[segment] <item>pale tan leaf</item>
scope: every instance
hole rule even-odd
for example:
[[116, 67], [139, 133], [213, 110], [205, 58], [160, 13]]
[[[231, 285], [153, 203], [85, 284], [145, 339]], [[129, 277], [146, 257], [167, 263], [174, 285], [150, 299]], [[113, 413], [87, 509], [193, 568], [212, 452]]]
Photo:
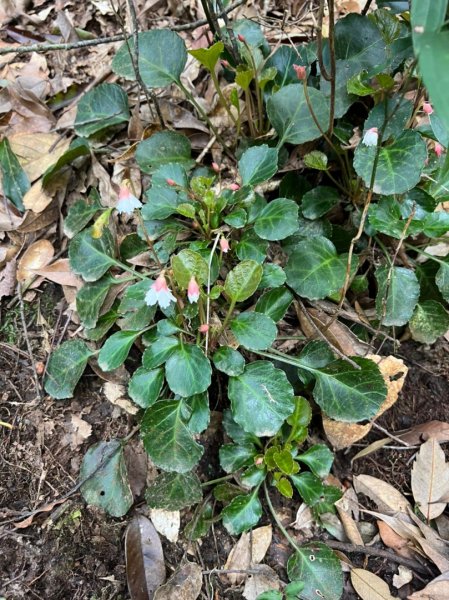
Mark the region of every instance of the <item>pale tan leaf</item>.
[[364, 448], [360, 451], [351, 459], [351, 463], [358, 459], [369, 455], [370, 454], [375, 452], [383, 447], [388, 444], [392, 440], [389, 438], [383, 438], [373, 442]]
[[365, 546], [361, 535], [357, 527], [355, 520], [344, 510], [341, 507], [337, 506], [337, 511], [347, 537], [350, 542], [356, 545]]
[[394, 600], [394, 599], [390, 592], [389, 585], [379, 577], [370, 572], [363, 569], [356, 568], [351, 570], [351, 582], [355, 590], [362, 600]]
[[14, 259], [8, 262], [7, 262], [4, 268], [0, 273], [0, 299], [5, 296], [9, 296], [13, 294], [15, 289], [16, 277], [16, 260]]
[[428, 584], [425, 588], [408, 596], [408, 600], [447, 600], [449, 597], [449, 571], [441, 575]]
[[410, 582], [413, 578], [413, 572], [407, 567], [399, 564], [398, 570], [398, 574], [393, 574], [393, 586], [397, 589], [399, 589]]
[[423, 538], [417, 540], [420, 546], [424, 552], [427, 556], [437, 567], [440, 571], [442, 573], [449, 571], [449, 555], [448, 548], [442, 547], [442, 544], [433, 542]]
[[445, 455], [439, 444], [435, 439], [431, 438], [421, 446], [419, 453], [413, 465], [411, 477], [411, 485], [414, 498], [422, 513], [428, 521], [437, 517], [444, 511], [447, 502], [437, 502], [449, 492], [449, 466], [445, 461]]
[[48, 240], [42, 239], [44, 240], [39, 240], [30, 245], [28, 249], [24, 253], [19, 261], [16, 274], [17, 281], [23, 282], [35, 275], [35, 271], [44, 267], [50, 263], [54, 255], [54, 247]]
[[53, 198], [53, 193], [49, 190], [43, 188], [42, 181], [40, 178], [39, 180], [35, 182], [25, 194], [23, 200], [24, 205], [27, 210], [31, 210], [36, 213], [40, 213], [52, 202]]
[[9, 137], [11, 148], [18, 158], [23, 168], [31, 182], [39, 178], [49, 167], [54, 165], [58, 160], [66, 151], [70, 144], [70, 139], [61, 138], [60, 134], [53, 133], [21, 133]]
[[449, 541], [449, 517], [443, 514], [436, 518], [435, 523], [437, 527], [438, 531], [439, 534], [441, 538], [447, 541]]
[[378, 512], [364, 509], [364, 512], [373, 516], [381, 520], [391, 527], [395, 532], [406, 540], [416, 543], [416, 540], [423, 538], [419, 528], [414, 525], [406, 514], [402, 512], [400, 512], [393, 516], [384, 514]]
[[313, 526], [315, 521], [311, 509], [304, 503], [302, 503], [299, 508], [296, 515], [295, 520], [292, 525], [293, 528], [302, 532], [306, 537], [312, 535], [310, 530]]
[[200, 594], [203, 581], [201, 567], [195, 563], [187, 562], [180, 567], [168, 581], [168, 582], [157, 590], [154, 596], [154, 600], [196, 600]]
[[[258, 563], [262, 561], [271, 543], [272, 537], [272, 527], [270, 525], [257, 528], [253, 531], [251, 536], [248, 532], [243, 533], [236, 545], [232, 548], [225, 565], [225, 569], [229, 570], [236, 569], [248, 569], [251, 564]], [[245, 579], [245, 575], [241, 574], [231, 574], [223, 576], [232, 584], [240, 583]]]
[[349, 446], [355, 443], [359, 440], [363, 438], [368, 434], [372, 427], [370, 423], [363, 425], [356, 423], [346, 423], [333, 420], [323, 414], [322, 417], [324, 431], [328, 440], [335, 450], [340, 450]]
[[247, 600], [257, 600], [258, 596], [264, 592], [271, 590], [280, 590], [280, 581], [278, 576], [272, 568], [266, 565], [257, 565], [252, 567], [252, 571], [259, 571], [255, 574], [250, 574], [246, 581], [243, 592], [243, 597]]
[[69, 259], [57, 259], [57, 260], [41, 269], [35, 271], [36, 274], [43, 277], [48, 280], [61, 285], [71, 286], [80, 289], [83, 285], [82, 279], [73, 273], [70, 268]]
[[151, 520], [157, 532], [167, 538], [171, 543], [176, 543], [178, 539], [180, 526], [180, 511], [170, 511], [162, 509], [150, 509], [150, 514]]
[[67, 445], [68, 443], [73, 451], [84, 442], [91, 435], [92, 431], [92, 426], [81, 418], [74, 414], [72, 414], [69, 421], [67, 425], [68, 433], [64, 436], [63, 440]]
[[409, 545], [407, 539], [405, 539], [395, 531], [385, 522], [379, 519], [377, 522], [380, 536], [383, 542], [387, 547], [391, 548], [398, 554], [404, 557], [409, 558], [414, 558], [414, 554]]
[[436, 420], [421, 424], [416, 425], [406, 432], [397, 434], [403, 441], [413, 445], [419, 444], [426, 441], [431, 438], [432, 438], [439, 442], [444, 442], [449, 441], [449, 423]]
[[117, 383], [111, 381], [107, 381], [103, 387], [103, 391], [107, 399], [114, 405], [119, 407], [129, 414], [137, 414], [138, 408], [130, 400], [126, 398], [126, 390], [124, 386]]
[[397, 511], [407, 513], [408, 508], [412, 508], [410, 504], [407, 500], [398, 490], [388, 483], [384, 481], [368, 475], [359, 475], [354, 477], [353, 481], [356, 492], [365, 494], [377, 505], [378, 509], [389, 515], [394, 515]]

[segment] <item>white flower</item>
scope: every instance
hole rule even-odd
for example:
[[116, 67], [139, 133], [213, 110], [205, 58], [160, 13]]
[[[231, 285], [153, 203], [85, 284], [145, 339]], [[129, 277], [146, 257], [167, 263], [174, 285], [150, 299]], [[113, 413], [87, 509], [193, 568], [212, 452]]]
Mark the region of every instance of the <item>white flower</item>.
[[364, 145], [369, 146], [377, 146], [378, 142], [378, 129], [377, 127], [373, 127], [369, 129], [365, 132], [365, 133], [362, 141]]
[[200, 294], [200, 290], [197, 282], [194, 276], [192, 276], [189, 283], [187, 292], [189, 301], [191, 303], [197, 302], [199, 298]]
[[162, 308], [168, 308], [171, 302], [176, 302], [176, 299], [168, 287], [167, 283], [163, 274], [160, 274], [159, 276], [148, 291], [145, 296], [145, 301], [147, 305], [152, 306], [158, 304]]
[[116, 210], [120, 213], [131, 214], [133, 213], [134, 209], [142, 207], [142, 203], [133, 195], [127, 187], [121, 185], [119, 193], [119, 200], [116, 206]]

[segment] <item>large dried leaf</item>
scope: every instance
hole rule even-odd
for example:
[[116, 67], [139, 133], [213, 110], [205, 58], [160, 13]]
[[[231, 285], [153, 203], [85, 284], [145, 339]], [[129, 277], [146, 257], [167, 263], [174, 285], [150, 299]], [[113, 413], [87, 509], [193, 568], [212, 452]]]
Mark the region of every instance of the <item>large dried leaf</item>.
[[392, 515], [398, 512], [402, 512], [407, 514], [408, 509], [412, 508], [408, 501], [398, 490], [388, 483], [384, 481], [371, 476], [362, 474], [354, 477], [353, 481], [355, 489], [358, 494], [362, 493], [367, 496], [377, 505], [378, 509], [384, 512], [388, 515]]
[[428, 521], [437, 517], [445, 510], [446, 502], [437, 502], [442, 498], [449, 493], [449, 466], [445, 460], [445, 455], [439, 444], [435, 439], [431, 438], [421, 446], [420, 451], [414, 463], [411, 476], [411, 485], [414, 498], [420, 510]]
[[406, 432], [402, 434], [398, 434], [404, 442], [414, 445], [424, 442], [431, 438], [439, 442], [444, 442], [449, 441], [449, 423], [436, 420], [433, 420], [426, 423], [416, 425]]
[[391, 595], [388, 584], [379, 577], [368, 571], [363, 569], [356, 568], [351, 570], [351, 582], [355, 590], [362, 600], [394, 600], [394, 597]]
[[80, 289], [83, 285], [82, 279], [73, 273], [70, 268], [69, 259], [57, 259], [56, 261], [46, 266], [35, 271], [36, 274], [60, 285], [71, 286]]
[[407, 558], [414, 558], [414, 554], [408, 544], [407, 540], [393, 530], [388, 524], [381, 520], [378, 520], [377, 523], [379, 531], [380, 536], [383, 542], [387, 547], [391, 548], [398, 554]]
[[447, 600], [449, 597], [449, 572], [448, 572], [441, 575], [428, 584], [425, 588], [419, 591], [414, 593], [408, 597], [408, 600]]
[[[225, 569], [230, 570], [236, 569], [241, 570], [248, 569], [250, 565], [260, 563], [263, 559], [271, 543], [272, 537], [272, 527], [269, 525], [254, 529], [251, 534], [247, 532], [243, 533], [236, 545], [232, 548], [225, 565]], [[245, 578], [244, 574], [230, 574], [224, 576], [230, 584], [234, 585], [242, 582]]]
[[176, 510], [172, 511], [163, 509], [151, 509], [151, 519], [157, 531], [171, 542], [176, 544], [178, 538], [181, 520], [180, 519], [180, 511]]
[[128, 589], [132, 600], [151, 600], [156, 589], [165, 582], [166, 572], [162, 547], [160, 539], [151, 521], [143, 516], [137, 516], [131, 521], [126, 530], [125, 545], [126, 566]]
[[10, 137], [9, 141], [12, 149], [18, 158], [31, 183], [37, 179], [65, 153], [70, 144], [70, 139], [61, 138], [60, 134], [54, 133], [21, 133]]
[[[267, 591], [280, 589], [280, 583], [279, 578], [275, 571], [270, 567], [266, 565], [258, 565], [252, 568], [252, 573], [248, 578], [245, 584], [242, 596], [247, 600], [257, 600], [259, 595]], [[253, 572], [257, 570], [257, 574]]]
[[49, 264], [54, 255], [54, 246], [47, 240], [43, 239], [35, 242], [26, 250], [19, 261], [16, 276], [18, 282], [23, 282], [35, 275], [35, 272]]
[[168, 581], [168, 582], [157, 590], [154, 596], [154, 600], [196, 600], [201, 592], [202, 582], [202, 570], [200, 566], [195, 563], [187, 562], [180, 567]]

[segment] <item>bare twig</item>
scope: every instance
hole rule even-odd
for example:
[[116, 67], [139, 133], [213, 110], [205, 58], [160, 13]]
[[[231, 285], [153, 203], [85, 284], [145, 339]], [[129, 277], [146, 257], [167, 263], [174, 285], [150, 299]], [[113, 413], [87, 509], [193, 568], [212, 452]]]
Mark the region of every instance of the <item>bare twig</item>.
[[334, 124], [335, 106], [336, 84], [336, 70], [335, 47], [335, 39], [334, 30], [335, 26], [334, 5], [334, 0], [328, 0], [329, 16], [329, 44], [330, 66], [331, 71], [330, 74], [330, 89], [331, 87], [330, 100], [329, 125], [328, 132], [329, 137], [332, 136]]
[[324, 64], [323, 57], [322, 32], [322, 28], [324, 12], [324, 8], [325, 0], [320, 0], [318, 15], [318, 19], [316, 31], [317, 53], [318, 60], [321, 74], [322, 74], [323, 78], [330, 82], [331, 76], [328, 74]]
[[27, 349], [30, 361], [32, 367], [34, 380], [35, 384], [36, 392], [39, 398], [42, 399], [42, 392], [40, 383], [36, 368], [34, 357], [29, 338], [28, 333], [24, 311], [24, 306], [22, 292], [20, 283], [18, 283], [17, 288], [17, 293], [19, 301], [19, 307], [23, 330], [24, 337], [26, 342]]
[[365, 5], [363, 9], [361, 14], [364, 15], [366, 15], [371, 5], [373, 0], [367, 0]]

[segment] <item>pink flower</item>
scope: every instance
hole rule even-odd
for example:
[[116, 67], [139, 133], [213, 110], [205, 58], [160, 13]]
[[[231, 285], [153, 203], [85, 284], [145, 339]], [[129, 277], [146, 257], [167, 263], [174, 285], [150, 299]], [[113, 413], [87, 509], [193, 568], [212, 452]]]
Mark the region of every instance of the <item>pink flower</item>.
[[142, 203], [134, 196], [126, 186], [122, 185], [119, 190], [119, 200], [116, 206], [116, 210], [120, 213], [131, 214], [133, 213], [134, 209], [142, 207]]
[[208, 332], [209, 328], [209, 325], [205, 323], [206, 324], [202, 324], [199, 328], [199, 332], [204, 334]]
[[230, 63], [226, 60], [221, 60], [221, 64], [224, 68], [228, 68], [230, 67]]
[[176, 182], [172, 179], [171, 178], [167, 178], [166, 181], [167, 184], [171, 186], [176, 186]]
[[423, 104], [423, 111], [426, 113], [424, 114], [430, 115], [434, 112], [431, 103], [427, 101], [426, 100]]
[[229, 243], [227, 239], [223, 237], [221, 237], [219, 242], [220, 244], [220, 248], [223, 253], [227, 253], [230, 249], [230, 247]]
[[214, 172], [218, 173], [220, 172], [220, 168], [218, 164], [216, 162], [212, 162], [212, 166], [211, 164], [213, 171], [214, 169]]
[[244, 42], [246, 41], [244, 36], [242, 34], [238, 34], [238, 36], [237, 36], [239, 41], [243, 43]]
[[438, 159], [442, 154], [444, 150], [442, 145], [440, 143], [436, 142], [434, 148], [435, 154], [437, 155]]
[[162, 308], [168, 308], [171, 302], [175, 302], [176, 300], [169, 288], [166, 281], [165, 277], [163, 273], [161, 273], [146, 294], [145, 299], [146, 304], [150, 306], [158, 304]]
[[189, 283], [187, 293], [190, 304], [191, 303], [197, 302], [199, 298], [200, 294], [200, 290], [197, 282], [194, 276], [192, 276]]
[[362, 140], [363, 144], [367, 146], [377, 146], [378, 140], [378, 128], [376, 127], [372, 127], [366, 131]]
[[306, 68], [303, 66], [298, 65], [294, 64], [293, 67], [299, 80], [305, 80], [306, 78]]
[[232, 191], [237, 191], [241, 188], [240, 187], [237, 183], [231, 183], [233, 184], [229, 184], [231, 185], [229, 186]]

